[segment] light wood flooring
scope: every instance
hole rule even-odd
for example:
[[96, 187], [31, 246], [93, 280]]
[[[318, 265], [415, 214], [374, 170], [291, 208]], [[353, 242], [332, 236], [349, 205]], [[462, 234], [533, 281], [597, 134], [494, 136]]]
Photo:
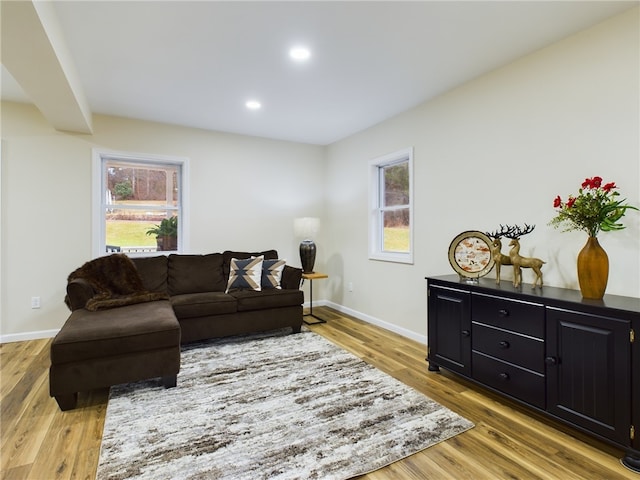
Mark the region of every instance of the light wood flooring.
[[[539, 417], [535, 413], [447, 373], [428, 373], [425, 360], [426, 346], [329, 309], [318, 307], [313, 313], [329, 320], [327, 324], [314, 325], [309, 328], [474, 422], [475, 428], [382, 469], [358, 478], [370, 480], [427, 479], [562, 479], [623, 479], [640, 480], [640, 476], [624, 468], [619, 462], [622, 452], [583, 436], [577, 432]], [[57, 479], [95, 479], [108, 394], [108, 389], [80, 394], [78, 409], [62, 413], [48, 393], [49, 339], [4, 344], [0, 346], [0, 398], [1, 408], [0, 467], [2, 479], [52, 480]]]

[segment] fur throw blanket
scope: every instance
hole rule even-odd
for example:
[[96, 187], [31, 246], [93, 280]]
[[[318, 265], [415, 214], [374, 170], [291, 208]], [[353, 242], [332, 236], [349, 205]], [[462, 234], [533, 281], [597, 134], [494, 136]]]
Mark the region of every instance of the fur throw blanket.
[[[68, 276], [68, 281], [80, 278], [86, 280], [93, 288], [95, 295], [86, 302], [85, 306], [87, 310], [93, 311], [158, 300], [168, 299], [168, 294], [147, 291], [144, 287], [140, 276], [134, 264], [129, 257], [123, 254], [114, 254], [97, 258], [87, 262]], [[65, 303], [71, 308], [68, 295], [65, 299]]]

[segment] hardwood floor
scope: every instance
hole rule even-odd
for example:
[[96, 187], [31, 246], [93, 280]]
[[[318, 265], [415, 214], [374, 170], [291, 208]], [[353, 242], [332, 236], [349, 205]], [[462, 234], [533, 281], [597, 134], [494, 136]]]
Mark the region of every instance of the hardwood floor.
[[[474, 422], [475, 428], [387, 467], [360, 477], [367, 480], [430, 479], [609, 479], [640, 479], [640, 475], [625, 469], [619, 462], [622, 452], [583, 436], [577, 432], [539, 417], [531, 411], [496, 396], [444, 371], [440, 373], [427, 372], [425, 360], [426, 348], [421, 344], [327, 308], [316, 308], [313, 313], [329, 320], [327, 324], [314, 325], [309, 328]], [[0, 346], [0, 467], [3, 479], [53, 480], [58, 479], [94, 479], [97, 465], [108, 395], [108, 389], [79, 394], [79, 409], [62, 413], [48, 393], [49, 339], [4, 344]]]

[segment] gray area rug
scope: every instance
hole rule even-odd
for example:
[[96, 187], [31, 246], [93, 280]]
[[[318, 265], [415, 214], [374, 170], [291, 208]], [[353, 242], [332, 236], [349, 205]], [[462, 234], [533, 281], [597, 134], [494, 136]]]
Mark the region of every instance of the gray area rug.
[[383, 467], [473, 427], [472, 423], [312, 332], [239, 337], [191, 345], [183, 348], [181, 370], [176, 388], [164, 389], [157, 380], [117, 386], [111, 389], [96, 479], [251, 479], [345, 479]]

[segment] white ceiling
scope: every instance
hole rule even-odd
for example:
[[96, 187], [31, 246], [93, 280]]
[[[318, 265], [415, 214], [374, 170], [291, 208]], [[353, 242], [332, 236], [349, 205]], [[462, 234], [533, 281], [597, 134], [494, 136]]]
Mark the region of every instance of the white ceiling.
[[[640, 4], [636, 1], [530, 1], [526, 2], [488, 1], [269, 2], [161, 1], [55, 1], [55, 12], [91, 112], [271, 138], [326, 145], [369, 127], [467, 81]], [[3, 65], [1, 99], [29, 102], [28, 97]], [[288, 58], [288, 48], [302, 43], [312, 50], [311, 59], [301, 65]], [[250, 98], [261, 101], [263, 109], [249, 112], [243, 104]], [[39, 67], [33, 64], [34, 76]]]

